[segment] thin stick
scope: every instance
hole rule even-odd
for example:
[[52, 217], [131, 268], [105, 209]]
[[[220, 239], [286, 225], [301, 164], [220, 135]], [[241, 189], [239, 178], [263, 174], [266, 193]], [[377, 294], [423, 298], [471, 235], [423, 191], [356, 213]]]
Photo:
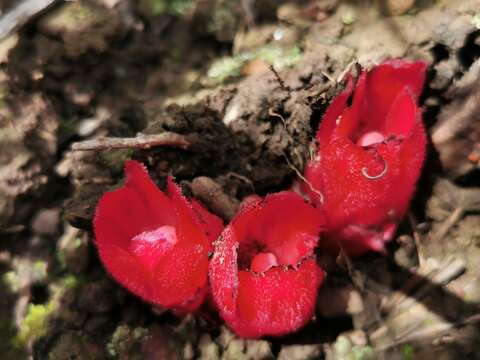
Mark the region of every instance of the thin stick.
[[11, 32], [20, 27], [27, 22], [33, 17], [53, 4], [57, 0], [21, 0], [15, 2], [13, 6], [9, 9], [0, 18], [0, 40], [8, 36]]
[[378, 352], [382, 352], [386, 351], [395, 346], [397, 346], [410, 341], [418, 341], [433, 337], [450, 330], [456, 328], [463, 326], [476, 324], [476, 323], [480, 322], [480, 314], [475, 314], [461, 321], [453, 323], [446, 323], [434, 324], [422, 329], [418, 331], [412, 331], [412, 329], [409, 329], [410, 331], [402, 336], [398, 336], [394, 342], [385, 345], [374, 349]]
[[112, 149], [135, 148], [146, 149], [159, 146], [167, 146], [180, 148], [185, 150], [189, 148], [192, 144], [191, 140], [187, 138], [187, 136], [170, 132], [163, 132], [165, 133], [150, 135], [138, 135], [132, 138], [119, 138], [107, 137], [73, 143], [71, 149], [74, 151], [86, 151]]
[[[413, 305], [416, 301], [424, 296], [437, 285], [439, 286], [447, 284], [465, 272], [466, 266], [464, 260], [457, 258], [449, 258], [440, 264], [438, 268], [425, 276], [428, 280], [422, 278], [415, 275], [409, 280], [403, 290], [393, 294], [390, 301], [384, 306], [384, 309], [394, 315], [397, 315], [407, 308]], [[418, 285], [424, 283], [419, 289], [415, 291], [411, 297], [409, 296], [411, 291]]]
[[433, 235], [432, 242], [438, 242], [442, 240], [447, 234], [454, 225], [458, 223], [458, 222], [463, 216], [465, 212], [465, 208], [461, 206], [460, 206], [456, 208], [444, 222], [439, 230]]
[[342, 82], [346, 75], [350, 72], [352, 67], [356, 64], [357, 64], [357, 62], [356, 60], [352, 60], [345, 68], [336, 79], [336, 83], [338, 83]]
[[280, 76], [276, 70], [273, 65], [270, 65], [269, 69], [270, 69], [276, 78], [276, 79], [280, 86], [283, 90], [289, 91], [289, 89], [285, 84], [283, 80]]
[[293, 165], [285, 154], [283, 154], [288, 166], [292, 169], [301, 180], [308, 185], [311, 191], [318, 195], [320, 199], [320, 203], [322, 203], [323, 205], [324, 199], [324, 195], [311, 184], [301, 173], [297, 168]]
[[408, 215], [408, 219], [410, 223], [411, 229], [412, 227], [413, 236], [417, 252], [419, 267], [422, 268], [425, 266], [424, 245], [417, 230], [416, 231], [417, 226], [417, 222], [415, 218], [411, 212], [409, 212]]

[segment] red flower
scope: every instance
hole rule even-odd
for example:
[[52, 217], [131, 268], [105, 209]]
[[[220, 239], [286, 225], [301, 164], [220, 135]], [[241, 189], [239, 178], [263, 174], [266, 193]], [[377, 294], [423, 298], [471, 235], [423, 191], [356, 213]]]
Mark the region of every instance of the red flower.
[[369, 250], [382, 251], [385, 242], [392, 238], [400, 218], [405, 214], [425, 157], [426, 138], [417, 101], [424, 83], [426, 63], [394, 60], [385, 62], [368, 72], [363, 71], [357, 82], [351, 105], [349, 100], [354, 90], [354, 80], [351, 76], [347, 81], [345, 90], [334, 99], [324, 116], [317, 134], [319, 145], [317, 156], [305, 169], [305, 176], [311, 186], [303, 184], [303, 190], [315, 204], [324, 206], [328, 241], [323, 243], [327, 249], [338, 253], [339, 243], [349, 255], [359, 255]]
[[322, 224], [320, 212], [304, 202], [300, 196], [292, 192], [283, 192], [266, 197], [263, 201], [257, 197], [250, 200], [225, 229], [215, 244], [214, 254], [211, 260], [209, 272], [211, 292], [221, 315], [230, 327], [241, 337], [256, 338], [266, 335], [281, 335], [297, 330], [311, 319], [315, 306], [317, 291], [324, 277], [324, 273], [317, 265], [311, 255], [317, 243]]
[[106, 268], [116, 280], [132, 292], [149, 302], [163, 306], [192, 312], [201, 304], [206, 293], [207, 284], [208, 254], [211, 249], [213, 240], [221, 232], [223, 227], [220, 219], [209, 213], [197, 203], [191, 204], [183, 197], [177, 185], [169, 177], [167, 185], [168, 196], [161, 192], [150, 178], [143, 165], [135, 161], [127, 161], [125, 165], [126, 181], [124, 186], [117, 190], [104, 194], [97, 206], [94, 222], [96, 242], [101, 260]]

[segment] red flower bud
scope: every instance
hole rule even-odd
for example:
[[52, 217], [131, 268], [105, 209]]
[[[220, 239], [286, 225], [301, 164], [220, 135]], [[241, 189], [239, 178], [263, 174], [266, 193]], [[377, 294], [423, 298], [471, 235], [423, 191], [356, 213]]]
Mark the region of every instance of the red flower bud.
[[221, 315], [229, 326], [241, 337], [256, 338], [266, 335], [278, 336], [297, 330], [309, 321], [314, 313], [317, 291], [324, 277], [324, 273], [318, 266], [312, 256], [323, 223], [321, 212], [305, 203], [300, 196], [292, 192], [282, 192], [267, 197], [263, 200], [251, 197], [215, 243], [214, 254], [211, 260], [209, 272], [211, 292]]
[[191, 204], [183, 197], [180, 190], [170, 177], [167, 182], [168, 196], [161, 192], [150, 178], [144, 166], [136, 161], [127, 161], [125, 165], [126, 181], [124, 186], [115, 191], [104, 194], [100, 200], [96, 209], [94, 224], [96, 243], [101, 260], [106, 268], [116, 280], [132, 292], [149, 302], [163, 306], [185, 311], [193, 311], [201, 304], [206, 293], [208, 262], [208, 254], [211, 249], [212, 240], [220, 233], [223, 227], [220, 219], [209, 213], [197, 203]]
[[[426, 138], [417, 101], [422, 89], [427, 65], [423, 62], [409, 62], [401, 60], [386, 61], [369, 72], [362, 72], [354, 88], [354, 79], [349, 77], [344, 91], [335, 98], [325, 113], [317, 134], [319, 148], [315, 159], [309, 163], [305, 170], [305, 177], [310, 184], [303, 184], [302, 189], [315, 204], [324, 208], [328, 241], [322, 243], [325, 249], [335, 252], [339, 252], [339, 244], [350, 256], [359, 255], [369, 250], [382, 251], [386, 241], [391, 239], [399, 221], [406, 211], [425, 157]], [[348, 104], [354, 91], [352, 102]]]

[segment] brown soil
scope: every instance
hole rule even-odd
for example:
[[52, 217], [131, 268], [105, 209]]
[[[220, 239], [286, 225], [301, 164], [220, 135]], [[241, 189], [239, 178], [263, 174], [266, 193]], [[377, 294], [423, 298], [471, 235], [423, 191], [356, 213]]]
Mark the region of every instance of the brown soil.
[[[30, 356], [36, 359], [379, 359], [480, 359], [480, 269], [477, 262], [480, 257], [480, 132], [478, 114], [480, 99], [480, 2], [476, 0], [354, 2], [330, 0], [290, 1], [84, 0], [57, 4], [42, 12], [0, 43], [0, 260], [5, 286], [0, 287], [0, 352], [6, 360]], [[261, 195], [289, 188], [315, 149], [314, 132], [328, 103], [342, 88], [341, 78], [358, 63], [367, 68], [389, 57], [427, 60], [431, 67], [422, 99], [425, 121], [432, 139], [427, 163], [408, 217], [404, 220], [386, 256], [372, 254], [354, 261], [338, 259], [320, 293], [317, 316], [305, 329], [283, 338], [245, 341], [232, 335], [217, 318], [194, 316], [180, 318], [150, 307], [112, 281], [99, 262], [92, 240], [91, 219], [99, 196], [121, 183], [123, 161], [129, 157], [144, 162], [161, 188], [172, 173], [187, 195], [195, 195], [226, 220], [230, 219], [244, 197], [254, 193]], [[135, 144], [117, 150], [105, 145], [90, 151], [73, 151], [85, 141], [98, 145], [100, 137], [135, 138]], [[167, 134], [158, 146], [138, 145], [149, 135]]]

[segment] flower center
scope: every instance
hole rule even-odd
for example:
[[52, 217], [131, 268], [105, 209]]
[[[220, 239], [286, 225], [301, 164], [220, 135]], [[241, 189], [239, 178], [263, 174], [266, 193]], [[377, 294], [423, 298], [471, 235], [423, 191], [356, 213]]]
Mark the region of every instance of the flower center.
[[357, 145], [364, 147], [365, 147], [383, 142], [385, 140], [385, 136], [381, 133], [376, 131], [370, 131], [360, 136], [360, 137], [357, 142]]
[[164, 253], [172, 248], [176, 244], [177, 240], [176, 232], [174, 227], [166, 225], [151, 231], [146, 231], [139, 234], [132, 238], [130, 245], [130, 249], [143, 265], [149, 270], [153, 270], [159, 259]]
[[255, 272], [264, 272], [275, 266], [278, 266], [278, 262], [276, 256], [272, 253], [258, 253], [252, 260], [251, 264], [250, 269]]

